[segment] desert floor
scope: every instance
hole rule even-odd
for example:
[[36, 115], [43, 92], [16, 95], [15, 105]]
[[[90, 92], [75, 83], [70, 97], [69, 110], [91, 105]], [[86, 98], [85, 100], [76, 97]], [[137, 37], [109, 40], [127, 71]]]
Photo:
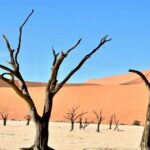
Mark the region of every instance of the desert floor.
[[[70, 127], [70, 123], [60, 123], [50, 122], [50, 134], [49, 145], [57, 150], [113, 150], [138, 150], [143, 130], [143, 126], [135, 126], [121, 125], [119, 126], [120, 130], [121, 131], [108, 130], [109, 125], [101, 125], [101, 132], [99, 133], [96, 132], [96, 124], [91, 124], [83, 130], [79, 130], [79, 125], [75, 123], [75, 130], [72, 132], [69, 131]], [[35, 130], [33, 122], [28, 126], [24, 125], [27, 123], [24, 121], [8, 121], [7, 126], [4, 127], [2, 124], [2, 121], [0, 121], [0, 150], [17, 150], [22, 147], [30, 147], [33, 143], [35, 134]]]

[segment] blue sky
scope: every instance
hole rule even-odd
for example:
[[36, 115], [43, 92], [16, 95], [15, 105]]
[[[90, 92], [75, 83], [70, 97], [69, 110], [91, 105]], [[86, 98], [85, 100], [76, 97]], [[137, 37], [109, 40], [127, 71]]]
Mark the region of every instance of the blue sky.
[[[31, 9], [36, 10], [26, 25], [23, 32], [23, 37], [21, 51], [19, 55], [19, 60], [21, 68], [21, 72], [25, 80], [34, 81], [42, 81], [46, 82], [48, 79], [51, 71], [52, 57], [51, 47], [53, 46], [57, 51], [66, 50], [76, 43], [79, 38], [83, 39], [79, 47], [71, 53], [69, 57], [64, 62], [59, 72], [59, 81], [65, 77], [69, 71], [80, 61], [83, 56], [95, 47], [96, 47], [100, 39], [107, 34], [112, 38], [112, 41], [103, 46], [96, 54], [91, 57], [77, 73], [68, 82], [83, 82], [90, 79], [120, 74], [127, 73], [129, 68], [132, 68], [142, 70], [150, 69], [150, 24], [150, 1], [148, 0], [140, 1], [142, 0], [106, 0], [108, 1], [96, 0], [89, 1], [81, 0], [72, 1], [66, 0], [60, 1], [56, 0], [32, 1], [26, 0], [21, 1], [17, 0], [10, 1], [6, 0], [1, 2], [0, 7], [0, 17], [1, 21], [0, 26], [0, 35], [5, 34], [15, 49], [17, 45], [18, 33], [19, 27], [27, 15], [30, 13]], [[5, 64], [9, 59], [7, 50], [4, 42], [2, 38], [0, 38], [0, 63]]]

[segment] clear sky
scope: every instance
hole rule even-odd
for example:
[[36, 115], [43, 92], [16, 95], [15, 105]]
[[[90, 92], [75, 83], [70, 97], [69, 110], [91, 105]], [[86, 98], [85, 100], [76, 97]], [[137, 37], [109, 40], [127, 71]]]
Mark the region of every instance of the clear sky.
[[[30, 13], [31, 9], [36, 10], [26, 25], [23, 32], [23, 37], [21, 51], [19, 55], [19, 60], [21, 68], [21, 71], [25, 80], [34, 81], [42, 81], [46, 82], [48, 79], [50, 74], [52, 59], [51, 47], [53, 46], [57, 51], [66, 50], [75, 44], [79, 38], [83, 39], [79, 47], [71, 53], [71, 54], [65, 61], [59, 72], [59, 80], [63, 79], [67, 74], [80, 60], [83, 56], [95, 47], [96, 47], [102, 37], [107, 34], [112, 38], [112, 41], [103, 46], [96, 54], [87, 61], [84, 65], [68, 82], [83, 82], [90, 79], [120, 74], [127, 73], [129, 68], [141, 70], [150, 69], [150, 0], [106, 0], [108, 1], [100, 0], [77, 0], [73, 1], [65, 0], [38, 0], [40, 1], [32, 0], [12, 0], [14, 1], [6, 0], [0, 2], [0, 36], [5, 33], [15, 49], [17, 45], [18, 35], [18, 28], [24, 20], [26, 16]], [[0, 63], [5, 64], [9, 59], [7, 50], [4, 42], [2, 38], [0, 38]]]

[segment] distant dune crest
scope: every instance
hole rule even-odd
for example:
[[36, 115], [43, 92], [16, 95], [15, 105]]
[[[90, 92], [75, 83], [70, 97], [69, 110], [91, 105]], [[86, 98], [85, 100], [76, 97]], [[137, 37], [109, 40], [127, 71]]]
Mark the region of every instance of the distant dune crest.
[[[112, 114], [116, 114], [117, 118], [119, 119], [120, 123], [132, 124], [134, 120], [139, 120], [143, 124], [144, 124], [147, 107], [148, 99], [149, 96], [145, 87], [142, 81], [136, 74], [132, 73], [127, 74], [114, 76], [100, 79], [90, 80], [84, 83], [69, 83], [64, 86], [58, 93], [55, 97], [53, 111], [51, 120], [56, 121], [65, 121], [63, 115], [66, 114], [66, 111], [73, 106], [80, 106], [81, 110], [89, 112], [87, 115], [88, 120], [91, 121], [93, 120], [95, 116], [93, 116], [92, 110], [98, 110], [103, 109], [105, 119], [103, 123], [108, 123], [109, 119]], [[26, 103], [10, 88], [9, 88], [7, 84], [0, 80], [0, 112], [5, 112], [9, 114], [9, 119], [22, 120], [25, 115], [28, 114], [28, 108]], [[43, 114], [42, 113], [44, 102], [45, 89], [46, 83], [30, 82], [26, 82], [29, 87], [29, 91], [34, 101], [37, 106], [39, 114]], [[150, 70], [145, 70], [147, 71], [143, 71], [146, 76], [150, 79]]]
[[[88, 80], [86, 83], [92, 83], [104, 85], [127, 85], [138, 84], [142, 83], [142, 82], [141, 78], [137, 76], [138, 75], [132, 73], [128, 73], [128, 74], [119, 75], [108, 77], [103, 78], [99, 79]], [[150, 81], [150, 70], [144, 70], [146, 71], [142, 71]]]

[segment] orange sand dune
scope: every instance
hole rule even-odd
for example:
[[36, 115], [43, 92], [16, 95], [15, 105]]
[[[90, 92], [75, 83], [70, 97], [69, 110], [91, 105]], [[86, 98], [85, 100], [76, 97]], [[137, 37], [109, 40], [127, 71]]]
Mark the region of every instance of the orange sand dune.
[[[84, 111], [88, 111], [87, 117], [89, 121], [94, 121], [95, 117], [92, 111], [95, 110], [99, 110], [103, 109], [103, 114], [105, 118], [104, 123], [108, 123], [109, 119], [112, 114], [116, 114], [117, 117], [120, 121], [120, 123], [131, 124], [135, 120], [139, 120], [142, 124], [144, 123], [148, 100], [148, 95], [146, 87], [138, 77], [136, 74], [130, 73], [131, 74], [117, 76], [113, 77], [104, 78], [104, 79], [91, 80], [86, 83], [80, 84], [68, 84], [61, 89], [54, 99], [54, 105], [52, 113], [52, 121], [66, 121], [63, 116], [67, 111], [67, 110], [73, 106], [80, 106], [79, 113], [82, 109]], [[23, 116], [28, 113], [28, 108], [25, 102], [9, 87], [0, 81], [0, 112], [5, 112], [9, 114], [9, 119], [23, 119]], [[43, 106], [44, 101], [45, 83], [35, 83], [29, 82], [29, 90], [35, 102], [38, 107], [38, 110], [41, 115]], [[150, 77], [149, 76], [150, 71], [146, 71], [146, 76]], [[122, 83], [130, 83], [124, 85]]]
[[[85, 83], [92, 83], [104, 85], [112, 85], [127, 84], [133, 84], [142, 83], [141, 77], [140, 79], [136, 74], [132, 73], [127, 73], [129, 74], [119, 75], [114, 76], [110, 77], [107, 77], [100, 79], [89, 80]], [[150, 70], [145, 70], [147, 71], [143, 71], [143, 72], [149, 80], [150, 78]]]

